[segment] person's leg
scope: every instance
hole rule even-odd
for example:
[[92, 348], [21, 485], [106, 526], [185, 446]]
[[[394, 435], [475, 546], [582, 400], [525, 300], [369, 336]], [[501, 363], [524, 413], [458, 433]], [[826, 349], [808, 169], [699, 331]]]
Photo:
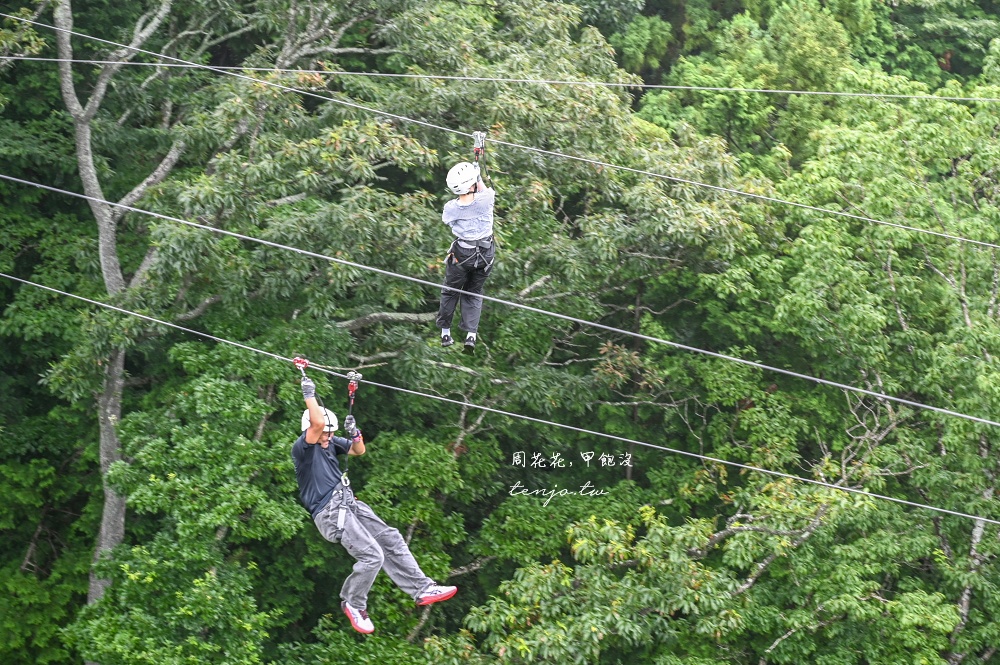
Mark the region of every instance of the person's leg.
[[367, 608], [367, 595], [385, 559], [382, 549], [372, 534], [367, 531], [357, 517], [353, 509], [347, 509], [342, 531], [337, 529], [340, 506], [339, 500], [335, 500], [314, 518], [316, 525], [323, 537], [332, 542], [339, 542], [356, 561], [351, 574], [346, 578], [341, 590], [341, 599], [347, 602], [356, 609], [363, 610]]
[[368, 505], [361, 501], [356, 501], [357, 517], [361, 525], [376, 541], [384, 555], [383, 569], [396, 585], [415, 600], [426, 590], [434, 584], [434, 580], [425, 575], [410, 551], [408, 546], [397, 529], [388, 525], [372, 511]]
[[469, 333], [477, 333], [481, 317], [483, 302], [481, 296], [484, 290], [484, 286], [490, 272], [489, 267], [483, 266], [471, 271], [463, 288], [464, 292], [461, 297], [461, 313], [460, 328]]
[[[453, 247], [454, 254], [446, 261], [446, 269], [444, 286], [454, 289], [464, 289], [467, 278], [467, 272], [461, 263], [462, 257], [460, 253], [462, 249], [456, 243]], [[448, 289], [442, 289], [439, 310], [436, 322], [438, 328], [445, 329], [451, 327], [453, 316], [461, 294], [459, 292]]]

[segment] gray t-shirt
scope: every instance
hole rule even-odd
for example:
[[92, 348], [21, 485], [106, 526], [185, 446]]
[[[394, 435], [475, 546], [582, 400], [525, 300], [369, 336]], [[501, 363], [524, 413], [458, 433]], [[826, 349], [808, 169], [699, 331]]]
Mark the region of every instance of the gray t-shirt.
[[489, 237], [493, 234], [493, 213], [496, 195], [495, 190], [489, 187], [474, 194], [474, 200], [466, 205], [461, 205], [457, 198], [446, 202], [443, 209], [442, 218], [443, 222], [451, 227], [453, 234], [459, 239], [471, 242]]

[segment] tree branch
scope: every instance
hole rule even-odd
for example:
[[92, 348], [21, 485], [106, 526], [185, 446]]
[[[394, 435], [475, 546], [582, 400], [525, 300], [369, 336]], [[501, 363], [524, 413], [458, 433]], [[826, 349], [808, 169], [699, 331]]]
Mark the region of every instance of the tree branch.
[[282, 205], [295, 203], [303, 200], [309, 195], [305, 192], [301, 192], [296, 194], [287, 196], [269, 201], [264, 204], [270, 207], [276, 207]]
[[397, 323], [424, 323], [434, 321], [437, 315], [437, 312], [421, 313], [381, 312], [375, 312], [347, 321], [343, 321], [336, 323], [336, 327], [353, 331], [378, 323], [388, 322]]
[[[273, 412], [268, 412], [263, 415], [261, 420], [253, 437], [253, 441], [258, 442], [262, 440], [265, 428]], [[275, 395], [275, 384], [269, 384], [267, 388], [267, 392], [264, 398], [265, 403], [271, 404]]]
[[545, 275], [540, 278], [519, 292], [517, 293], [518, 297], [525, 297], [535, 289], [551, 281], [552, 277], [551, 275]]
[[[366, 356], [350, 353], [347, 354], [349, 359], [353, 360], [360, 365], [364, 365], [373, 361], [383, 360], [396, 358], [402, 355], [397, 351], [387, 351], [374, 354], [370, 356]], [[353, 369], [358, 369], [361, 367], [357, 367]]]
[[54, 9], [53, 16], [55, 25], [58, 29], [56, 33], [57, 50], [60, 60], [58, 64], [61, 93], [68, 110], [74, 119], [80, 119], [84, 114], [84, 108], [79, 99], [73, 81], [72, 61], [74, 56], [70, 33], [73, 29], [73, 21], [72, 10], [68, 0], [59, 0]]
[[143, 21], [150, 13], [145, 14], [137, 22], [133, 33], [133, 37], [128, 47], [118, 49], [109, 56], [109, 60], [118, 61], [113, 64], [104, 65], [85, 108], [81, 120], [88, 122], [96, 115], [102, 103], [112, 77], [123, 67], [125, 63], [132, 60], [137, 53], [136, 48], [144, 44], [159, 27], [171, 10], [172, 0], [162, 0], [161, 5], [153, 16], [143, 25]]
[[[155, 170], [120, 200], [119, 204], [123, 206], [131, 206], [143, 196], [149, 187], [159, 184], [167, 177], [181, 157], [186, 147], [184, 141], [177, 139]], [[117, 206], [111, 213], [113, 222], [118, 222], [128, 210]]]
[[[747, 579], [742, 585], [732, 592], [731, 596], [735, 597], [749, 590], [772, 563], [776, 560], [780, 553], [776, 551], [757, 564], [756, 569]], [[812, 521], [803, 530], [802, 535], [793, 542], [790, 549], [795, 549], [804, 543], [819, 527], [822, 523], [822, 519], [829, 510], [829, 504], [825, 504], [820, 507]]]
[[43, 513], [37, 528], [30, 540], [29, 545], [19, 570], [23, 572], [37, 571], [38, 567], [34, 561], [34, 555], [37, 548], [37, 541], [44, 529], [44, 523], [45, 513]]
[[189, 321], [202, 315], [209, 307], [222, 301], [222, 295], [213, 295], [213, 296], [206, 298], [193, 309], [187, 312], [176, 315], [174, 320], [183, 321]]
[[155, 261], [158, 254], [156, 245], [150, 245], [139, 267], [136, 271], [129, 283], [128, 288], [132, 288], [137, 286], [144, 282], [149, 271]]
[[385, 54], [398, 53], [397, 49], [390, 47], [372, 49], [357, 47], [318, 47], [299, 51], [295, 61], [305, 57], [323, 54], [339, 55], [350, 54], [366, 54], [370, 55], [377, 54]]
[[[759, 662], [759, 665], [766, 665], [767, 661], [767, 656], [785, 640], [790, 637], [804, 627], [811, 631], [815, 631], [829, 625], [835, 621], [844, 617], [842, 615], [818, 623], [810, 626], [800, 626], [789, 630], [784, 634], [773, 642], [765, 651]], [[817, 615], [823, 608], [822, 603], [815, 611]]]
[[416, 639], [420, 631], [429, 619], [429, 615], [433, 605], [426, 605], [423, 609], [421, 617], [417, 624], [409, 634], [407, 635], [406, 640], [411, 643]]
[[483, 566], [496, 558], [497, 557], [492, 555], [490, 556], [480, 558], [464, 566], [453, 569], [448, 574], [447, 579], [479, 570]]
[[762, 533], [767, 535], [788, 537], [801, 535], [805, 530], [781, 530], [758, 526], [741, 526], [737, 527], [731, 527], [715, 533], [708, 540], [702, 548], [690, 548], [687, 553], [693, 557], [703, 557], [707, 554], [709, 550], [715, 547], [724, 540], [739, 533], [751, 532]]
[[418, 524], [418, 521], [415, 517], [408, 526], [406, 534], [404, 538], [405, 544], [409, 545], [415, 532], [415, 530]]

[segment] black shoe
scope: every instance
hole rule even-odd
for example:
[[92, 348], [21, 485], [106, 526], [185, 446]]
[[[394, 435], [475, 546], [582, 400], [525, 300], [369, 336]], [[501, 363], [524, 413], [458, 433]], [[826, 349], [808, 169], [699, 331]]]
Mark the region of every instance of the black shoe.
[[450, 335], [443, 335], [441, 338], [441, 347], [448, 347], [452, 345], [454, 341]]
[[473, 354], [475, 350], [476, 341], [476, 337], [470, 337], [472, 336], [466, 338], [464, 345], [464, 352], [468, 354]]

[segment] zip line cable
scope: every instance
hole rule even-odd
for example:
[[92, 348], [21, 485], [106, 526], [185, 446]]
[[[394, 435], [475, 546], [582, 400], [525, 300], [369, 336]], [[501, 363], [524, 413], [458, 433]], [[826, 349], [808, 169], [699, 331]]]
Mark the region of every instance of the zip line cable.
[[90, 40], [121, 48], [134, 53], [140, 53], [161, 58], [166, 58], [179, 63], [265, 85], [289, 92], [292, 92], [372, 113], [378, 114], [398, 120], [460, 135], [472, 138], [470, 133], [443, 127], [427, 122], [370, 108], [358, 103], [346, 101], [300, 89], [222, 69], [214, 66], [195, 63], [171, 56], [136, 47], [133, 47], [83, 33], [0, 12], [0, 17], [19, 21]]
[[[864, 395], [983, 424], [1000, 427], [1000, 422], [974, 416], [886, 394], [788, 370], [631, 331], [491, 296], [481, 295], [482, 299], [538, 314], [635, 338], [752, 367]], [[0, 179], [115, 207], [160, 219], [268, 246], [410, 282], [457, 293], [465, 293], [460, 289], [403, 274], [270, 241], [150, 211], [36, 183], [0, 173]]]
[[[590, 326], [723, 359], [870, 396], [995, 426], [1000, 426], [998, 422], [875, 392], [766, 365], [620, 329], [484, 295], [484, 299]], [[1000, 245], [874, 219], [759, 195], [589, 159], [493, 139], [488, 139], [495, 143], [557, 157], [566, 158], [720, 191], [885, 225], [998, 249]], [[209, 66], [190, 62], [171, 56], [165, 55], [19, 17], [0, 12], [0, 16], [122, 48], [135, 53], [142, 53], [217, 72], [359, 109], [455, 134], [472, 136], [467, 133], [337, 99]], [[133, 211], [215, 232], [298, 252], [310, 256], [438, 288], [458, 290], [416, 278], [302, 250], [156, 213], [42, 185], [0, 174], [0, 178]]]
[[[821, 213], [880, 225], [1000, 250], [1000, 245], [937, 231], [930, 230], [831, 209], [791, 201], [644, 170], [495, 139], [486, 139], [497, 144], [549, 156], [578, 161], [602, 167], [689, 185], [760, 201], [789, 206]], [[189, 66], [204, 69], [307, 96], [424, 127], [471, 138], [472, 134], [450, 128], [369, 107], [364, 105], [245, 75], [213, 66], [195, 63], [171, 56], [134, 47], [12, 15], [0, 13], [0, 17], [8, 18], [125, 49], [129, 51], [167, 59]]]
[[[760, 200], [936, 236], [962, 242], [1000, 249], [1000, 245], [898, 224], [843, 212], [779, 199], [666, 175], [493, 139], [489, 139], [497, 144], [557, 157], [564, 158]], [[997, 422], [830, 381], [656, 338], [483, 295], [485, 299], [575, 322], [702, 354], [895, 402], [999, 427]], [[523, 419], [711, 461], [903, 504], [996, 524], [1000, 522], [959, 512], [799, 477], [688, 452], [542, 420], [396, 387], [369, 382], [373, 385]], [[223, 68], [195, 63], [12, 15], [0, 13], [2, 17], [62, 32], [125, 49], [129, 52], [169, 59], [186, 66], [209, 70], [398, 120], [464, 136], [472, 136], [467, 133], [415, 119], [237, 73]], [[440, 288], [448, 288], [435, 283], [254, 238], [163, 215], [1, 175], [4, 179], [102, 203], [223, 234], [237, 237], [374, 272]], [[69, 294], [0, 273], [4, 277], [131, 314], [159, 323], [285, 360], [289, 359], [165, 322]], [[346, 377], [331, 370], [319, 369], [335, 376]], [[982, 101], [970, 97], [968, 101]]]
[[[587, 429], [512, 412], [391, 385], [365, 380], [368, 385], [469, 408], [588, 435], [604, 438], [720, 464], [844, 492], [987, 523], [1000, 525], [1000, 520], [993, 519], [871, 492], [764, 468], [618, 436], [594, 430]], [[43, 285], [0, 272], [0, 277], [138, 318], [157, 324], [287, 362], [294, 363], [294, 359], [168, 322], [112, 305]], [[347, 375], [310, 362], [310, 367], [339, 378], [350, 379]]]
[[[933, 101], [978, 102], [997, 103], [1000, 98], [991, 97], [940, 96], [929, 94], [905, 94], [847, 91], [820, 91], [779, 89], [676, 85], [552, 79], [545, 79], [399, 73], [345, 71], [321, 69], [300, 69], [269, 67], [213, 66], [214, 69], [230, 71], [245, 71], [302, 74], [314, 74], [332, 76], [357, 76], [361, 77], [483, 82], [620, 88], [687, 91], [728, 92], [849, 97]], [[203, 64], [159, 63], [86, 59], [72, 59], [19, 56], [0, 56], [0, 60], [48, 62], [63, 62], [98, 65], [119, 65], [176, 68], [202, 68]]]

